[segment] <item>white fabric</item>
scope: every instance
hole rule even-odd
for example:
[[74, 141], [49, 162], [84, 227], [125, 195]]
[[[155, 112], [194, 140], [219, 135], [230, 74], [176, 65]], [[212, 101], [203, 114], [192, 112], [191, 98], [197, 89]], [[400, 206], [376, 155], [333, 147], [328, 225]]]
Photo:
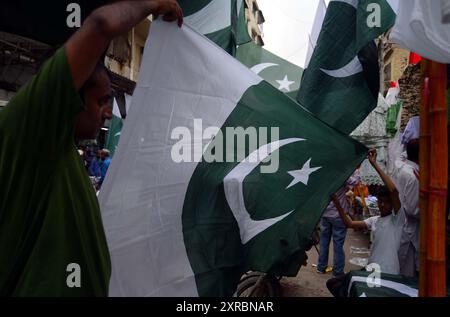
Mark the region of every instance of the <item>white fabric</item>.
[[[112, 262], [112, 271], [109, 296], [198, 296], [195, 279], [184, 245], [181, 216], [186, 190], [197, 163], [175, 163], [171, 157], [171, 147], [178, 141], [171, 139], [171, 131], [176, 127], [186, 127], [193, 132], [195, 118], [203, 118], [203, 125], [221, 127], [246, 90], [251, 86], [259, 83], [261, 79], [210, 41], [185, 25], [181, 30], [173, 23], [154, 21], [151, 27], [142, 63], [140, 77], [133, 99], [133, 104], [122, 132], [119, 146], [111, 165], [99, 196], [101, 211]], [[193, 147], [203, 146], [201, 139]]]
[[200, 10], [188, 16], [184, 17], [184, 22], [198, 32], [202, 34], [208, 34], [219, 31], [223, 29], [231, 26], [231, 6], [229, 0], [212, 0], [211, 2]]
[[[418, 269], [419, 264], [418, 253], [420, 244], [419, 235], [419, 180], [415, 174], [419, 174], [419, 166], [415, 163], [407, 160], [403, 162], [398, 162], [397, 170], [395, 172], [393, 176], [393, 180], [399, 192], [401, 204], [404, 211], [406, 219], [403, 230], [403, 234], [401, 240], [399, 252], [401, 266], [404, 265], [414, 263]], [[407, 251], [412, 247], [414, 248], [415, 252], [412, 257], [408, 256], [409, 252]]]
[[132, 100], [132, 96], [131, 96], [127, 94], [125, 94], [125, 103], [126, 113], [128, 116], [130, 105], [131, 107]]
[[420, 135], [420, 117], [418, 116], [413, 116], [415, 117], [411, 117], [402, 135], [401, 140], [402, 144], [406, 146], [410, 140], [417, 139], [419, 139]]
[[441, 63], [450, 63], [450, 28], [448, 24], [443, 24], [442, 19], [441, 2], [434, 0], [425, 1], [423, 0], [403, 0], [398, 2], [399, 8], [396, 22], [390, 36], [390, 40], [398, 44], [402, 47], [417, 53], [426, 58]]
[[382, 140], [387, 137], [386, 134], [386, 112], [389, 107], [384, 97], [379, 93], [377, 106], [364, 120], [350, 135], [364, 142], [364, 138], [368, 138], [373, 139]]
[[317, 8], [315, 17], [311, 32], [309, 36], [308, 50], [307, 53], [305, 65], [305, 68], [307, 68], [311, 59], [314, 50], [316, 46], [325, 17], [326, 16], [327, 6], [324, 0], [320, 0], [318, 4], [318, 8]]
[[119, 118], [122, 118], [119, 108], [116, 98], [114, 98], [113, 101], [113, 115]]
[[399, 264], [398, 251], [399, 250], [403, 226], [405, 218], [402, 208], [396, 215], [392, 214], [384, 217], [377, 216], [369, 218], [363, 221], [367, 224], [368, 229], [372, 231], [373, 243], [371, 249], [371, 254], [368, 263], [375, 263], [379, 265], [383, 273], [395, 274], [399, 274], [400, 268]]
[[399, 0], [387, 0], [388, 3], [391, 7], [395, 14], [398, 14], [399, 6]]
[[241, 8], [244, 0], [237, 0], [236, 11], [237, 9], [237, 13], [239, 16], [240, 10]]
[[450, 24], [450, 0], [441, 0], [442, 10], [442, 17], [443, 23]]
[[388, 106], [391, 106], [397, 103], [398, 101], [398, 96], [400, 92], [400, 88], [398, 85], [397, 87], [393, 87], [389, 88], [385, 99]]
[[361, 63], [358, 57], [356, 55], [348, 64], [341, 68], [336, 70], [333, 70], [319, 69], [328, 75], [337, 78], [343, 78], [352, 76], [359, 73], [363, 71], [363, 68]]

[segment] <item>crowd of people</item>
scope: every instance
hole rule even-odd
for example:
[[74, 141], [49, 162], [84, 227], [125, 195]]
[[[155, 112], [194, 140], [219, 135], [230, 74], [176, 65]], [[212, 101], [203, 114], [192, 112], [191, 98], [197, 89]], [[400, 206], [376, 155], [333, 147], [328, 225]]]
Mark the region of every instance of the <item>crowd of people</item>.
[[109, 150], [107, 149], [98, 150], [94, 151], [83, 146], [80, 146], [78, 151], [88, 174], [94, 187], [97, 191], [100, 190], [106, 176], [107, 171], [111, 162], [111, 155]]
[[353, 174], [342, 188], [332, 196], [332, 200], [323, 214], [320, 225], [321, 232], [319, 261], [317, 267], [317, 273], [326, 273], [328, 265], [329, 242], [333, 238], [334, 257], [332, 270], [334, 277], [327, 282], [327, 286], [334, 295], [338, 294], [337, 291], [344, 281], [345, 277], [344, 269], [345, 260], [344, 244], [348, 227], [357, 230], [368, 230], [372, 232], [372, 241], [369, 260], [366, 268], [375, 269], [382, 273], [401, 275], [409, 277], [418, 277], [419, 269], [419, 139], [411, 139], [406, 146], [406, 154], [397, 164], [396, 171], [390, 176], [378, 166], [376, 150], [370, 150], [368, 154], [368, 160], [383, 181], [384, 186], [380, 187], [376, 193], [379, 215], [369, 217], [365, 215], [362, 219], [353, 219], [348, 215], [351, 208], [348, 197], [353, 197], [351, 190], [357, 188], [361, 188], [361, 177], [358, 171]]

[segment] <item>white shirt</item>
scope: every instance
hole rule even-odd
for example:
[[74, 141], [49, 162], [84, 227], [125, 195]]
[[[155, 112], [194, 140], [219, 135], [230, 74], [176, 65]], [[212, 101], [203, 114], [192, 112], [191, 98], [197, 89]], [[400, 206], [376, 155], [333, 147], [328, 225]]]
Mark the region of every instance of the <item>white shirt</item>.
[[404, 231], [402, 239], [403, 243], [411, 242], [417, 251], [420, 243], [419, 236], [419, 177], [418, 179], [419, 171], [419, 167], [417, 163], [407, 160], [399, 164], [396, 173], [393, 177], [393, 180], [399, 192], [400, 199], [402, 208], [404, 209], [406, 220], [404, 226]]
[[372, 231], [373, 238], [373, 242], [371, 250], [371, 253], [368, 264], [375, 263], [381, 266], [381, 272], [391, 274], [399, 274], [400, 270], [398, 251], [400, 244], [402, 234], [402, 230], [405, 219], [405, 215], [402, 207], [396, 215], [392, 214], [384, 217], [377, 216], [369, 218], [363, 221], [367, 224], [368, 229]]

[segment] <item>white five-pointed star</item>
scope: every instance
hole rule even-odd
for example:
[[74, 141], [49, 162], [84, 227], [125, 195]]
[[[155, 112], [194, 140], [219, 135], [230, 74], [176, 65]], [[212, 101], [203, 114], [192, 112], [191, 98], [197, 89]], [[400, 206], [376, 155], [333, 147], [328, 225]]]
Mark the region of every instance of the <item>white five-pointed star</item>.
[[309, 178], [310, 174], [318, 170], [323, 167], [316, 167], [312, 168], [310, 167], [311, 157], [303, 166], [301, 170], [289, 171], [287, 172], [295, 179], [285, 188], [287, 189], [301, 182], [305, 185], [307, 185]]
[[277, 89], [281, 90], [285, 89], [286, 91], [290, 92], [290, 86], [296, 82], [294, 81], [290, 81], [287, 76], [286, 74], [283, 80], [275, 80], [278, 82], [279, 86], [279, 88]]

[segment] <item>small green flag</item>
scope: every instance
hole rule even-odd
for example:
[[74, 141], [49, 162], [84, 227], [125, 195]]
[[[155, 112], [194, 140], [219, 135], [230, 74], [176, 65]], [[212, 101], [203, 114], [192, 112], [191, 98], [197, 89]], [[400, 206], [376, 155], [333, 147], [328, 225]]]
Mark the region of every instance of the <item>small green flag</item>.
[[110, 127], [106, 138], [105, 147], [107, 149], [110, 151], [111, 156], [113, 156], [115, 151], [116, 151], [119, 141], [123, 124], [123, 120], [116, 100], [114, 97], [113, 110], [113, 117], [111, 121]]

